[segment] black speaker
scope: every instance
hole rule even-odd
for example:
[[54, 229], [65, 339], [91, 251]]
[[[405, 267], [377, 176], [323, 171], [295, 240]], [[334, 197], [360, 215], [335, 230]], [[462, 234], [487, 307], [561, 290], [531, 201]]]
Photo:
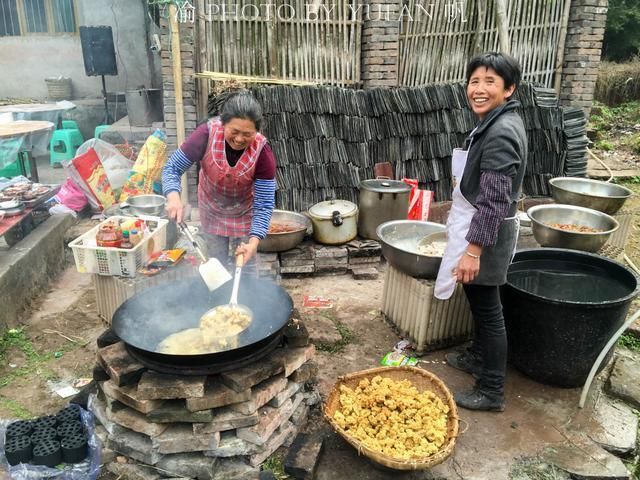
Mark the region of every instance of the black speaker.
[[117, 65], [113, 40], [112, 29], [110, 26], [80, 26], [80, 37], [86, 75], [90, 76], [113, 75], [117, 75]]

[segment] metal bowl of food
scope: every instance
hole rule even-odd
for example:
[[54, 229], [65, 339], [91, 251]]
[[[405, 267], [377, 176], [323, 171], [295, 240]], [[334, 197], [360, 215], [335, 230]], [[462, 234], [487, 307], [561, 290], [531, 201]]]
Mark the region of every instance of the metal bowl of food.
[[441, 224], [431, 222], [410, 220], [393, 220], [382, 224], [377, 227], [376, 232], [381, 244], [383, 254], [389, 264], [404, 273], [416, 278], [435, 279], [439, 269], [442, 258], [441, 251], [431, 255], [422, 254], [421, 241], [427, 236], [439, 232], [444, 232], [447, 228]]
[[138, 215], [161, 216], [165, 213], [166, 198], [160, 195], [148, 194], [132, 196], [120, 204], [120, 209], [127, 209], [132, 213]]
[[564, 204], [580, 206], [600, 211], [610, 215], [614, 214], [622, 207], [624, 203], [633, 193], [630, 189], [622, 186], [606, 182], [584, 178], [570, 177], [558, 177], [550, 180], [549, 182], [554, 200], [559, 204]]
[[260, 241], [258, 248], [259, 252], [280, 252], [292, 249], [302, 242], [305, 236], [312, 233], [312, 224], [310, 219], [304, 215], [292, 211], [280, 210], [274, 210], [271, 220], [268, 233], [266, 237]]
[[618, 228], [619, 224], [614, 218], [602, 212], [588, 208], [571, 205], [548, 204], [531, 207], [527, 212], [532, 222], [532, 229], [535, 240], [543, 247], [553, 247], [593, 252], [598, 251]]

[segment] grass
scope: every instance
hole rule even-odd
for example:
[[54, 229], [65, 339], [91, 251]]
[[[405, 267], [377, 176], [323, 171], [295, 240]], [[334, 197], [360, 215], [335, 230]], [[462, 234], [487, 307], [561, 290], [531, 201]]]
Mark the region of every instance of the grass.
[[564, 471], [550, 464], [544, 462], [537, 458], [523, 458], [512, 467], [509, 473], [509, 480], [569, 480], [570, 476]]
[[596, 86], [594, 94], [596, 99], [601, 102], [610, 105], [617, 105], [640, 97], [640, 56], [629, 62], [623, 63], [601, 62], [599, 68]]
[[273, 455], [268, 458], [264, 462], [261, 467], [261, 470], [266, 471], [271, 471], [277, 480], [285, 480], [290, 478], [284, 471], [283, 459], [280, 456]]
[[640, 339], [634, 335], [629, 333], [624, 333], [618, 341], [619, 345], [633, 351], [640, 352]]
[[35, 415], [22, 406], [19, 402], [0, 396], [0, 408], [4, 411], [9, 411], [13, 418], [22, 419], [27, 419], [34, 418]]
[[341, 340], [333, 343], [322, 343], [316, 344], [316, 348], [321, 351], [333, 354], [341, 352], [353, 339], [353, 332], [341, 322], [330, 312], [324, 312], [320, 314], [330, 320], [334, 325], [341, 336]]

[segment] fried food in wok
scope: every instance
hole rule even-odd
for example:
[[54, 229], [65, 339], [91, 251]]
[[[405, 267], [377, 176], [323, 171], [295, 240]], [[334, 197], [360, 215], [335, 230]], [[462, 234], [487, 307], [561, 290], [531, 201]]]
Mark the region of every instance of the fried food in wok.
[[436, 395], [430, 391], [419, 392], [409, 380], [396, 381], [376, 375], [371, 381], [363, 379], [355, 390], [343, 385], [339, 388], [341, 409], [335, 411], [334, 418], [338, 425], [369, 448], [392, 457], [402, 459], [422, 458], [437, 453], [447, 439], [447, 428], [449, 407]]
[[229, 306], [220, 306], [205, 313], [200, 320], [200, 328], [208, 331], [208, 335], [217, 336], [224, 336], [234, 334], [228, 332], [233, 332], [238, 333], [246, 328], [249, 324], [251, 320], [251, 316], [244, 309], [228, 305]]
[[237, 348], [237, 337], [215, 337], [207, 336], [206, 331], [199, 328], [192, 328], [178, 332], [167, 337], [162, 341], [158, 347], [158, 352], [166, 354], [181, 355], [207, 354], [227, 350], [231, 348]]

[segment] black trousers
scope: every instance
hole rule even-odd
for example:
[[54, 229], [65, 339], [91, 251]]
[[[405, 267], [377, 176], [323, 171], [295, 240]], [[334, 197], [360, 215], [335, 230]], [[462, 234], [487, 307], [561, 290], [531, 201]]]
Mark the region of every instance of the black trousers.
[[498, 286], [489, 286], [468, 284], [463, 286], [466, 295], [470, 305], [474, 323], [473, 343], [470, 350], [481, 357], [483, 368], [475, 387], [489, 395], [502, 397], [504, 393], [504, 384], [507, 355], [507, 339], [502, 307]]

